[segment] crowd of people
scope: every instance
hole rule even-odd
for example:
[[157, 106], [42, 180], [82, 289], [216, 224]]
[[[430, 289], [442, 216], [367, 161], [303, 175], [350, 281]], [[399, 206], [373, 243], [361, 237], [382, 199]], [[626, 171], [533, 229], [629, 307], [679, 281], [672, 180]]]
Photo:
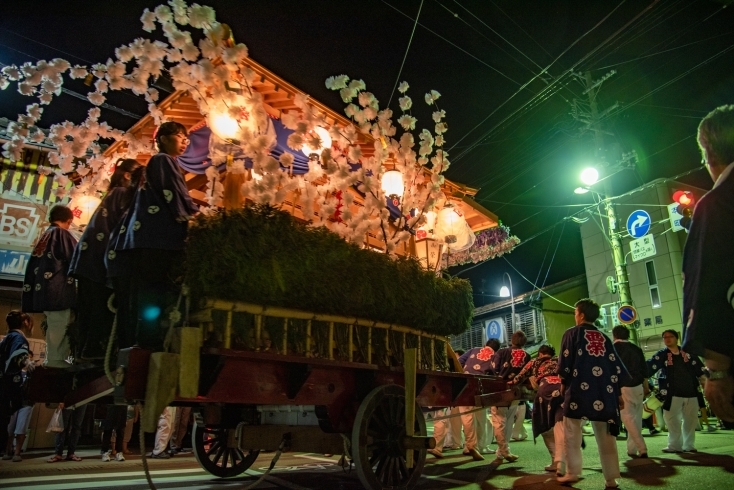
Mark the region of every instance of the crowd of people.
[[[648, 378], [655, 374], [669, 441], [663, 453], [695, 452], [695, 432], [702, 396], [698, 387], [703, 384], [712, 409], [723, 421], [734, 422], [734, 381], [731, 361], [734, 351], [734, 257], [730, 252], [734, 237], [734, 106], [723, 106], [707, 115], [698, 128], [698, 142], [715, 187], [697, 203], [684, 253], [684, 342], [681, 348], [677, 331], [670, 329], [661, 334], [665, 347], [646, 360], [640, 348], [629, 342], [629, 330], [621, 325], [612, 329], [613, 341], [595, 326], [600, 307], [588, 298], [575, 304], [575, 326], [564, 333], [558, 356], [552, 346], [543, 345], [533, 361], [523, 349], [527, 340], [521, 330], [514, 333], [507, 348], [491, 338], [485, 346], [464, 352], [460, 358], [465, 373], [497, 375], [512, 385], [529, 381], [536, 392], [532, 408], [532, 438], [542, 437], [551, 458], [546, 470], [557, 473], [559, 483], [574, 483], [581, 477], [583, 424], [589, 423], [595, 435], [607, 488], [616, 488], [620, 477], [616, 438], [625, 424], [628, 457], [648, 458], [648, 449], [641, 435], [643, 400], [650, 391]], [[23, 282], [22, 310], [7, 314], [8, 332], [0, 345], [0, 429], [0, 449], [6, 449], [4, 459], [19, 460], [32, 405], [24, 389], [36, 366], [28, 341], [35, 327], [30, 313], [45, 314], [46, 369], [67, 368], [71, 360], [100, 361], [112, 350], [137, 346], [161, 351], [170, 321], [165, 309], [175, 302], [189, 219], [197, 213], [175, 158], [184, 152], [188, 143], [186, 128], [177, 122], [162, 123], [155, 137], [159, 151], [143, 168], [134, 160], [118, 161], [107, 193], [78, 242], [70, 230], [75, 215], [63, 204], [52, 207], [49, 217], [50, 225], [35, 245]], [[461, 429], [464, 433], [463, 453], [482, 461], [494, 437], [496, 461], [513, 463], [520, 458], [510, 450], [510, 441], [522, 439], [522, 426], [525, 404], [506, 407], [490, 407], [490, 413], [469, 406], [435, 412], [434, 436], [438, 445], [429, 453], [441, 459], [443, 447], [461, 447]], [[124, 460], [125, 432], [130, 420], [127, 407], [109, 406], [103, 436], [103, 458]], [[165, 457], [170, 439], [178, 450], [191, 412], [169, 407], [161, 414], [153, 457]], [[67, 460], [79, 461], [75, 451], [86, 406], [65, 409], [61, 404], [65, 430], [57, 435], [55, 453], [50, 462], [60, 461], [67, 446]], [[66, 333], [72, 321], [79, 333], [72, 338]], [[113, 430], [118, 439], [113, 450], [111, 443]]]
[[[36, 367], [28, 342], [33, 330], [32, 313], [43, 313], [46, 350], [42, 364], [44, 369], [67, 369], [73, 363], [97, 365], [114, 362], [115, 351], [135, 345], [153, 350], [162, 350], [167, 327], [173, 326], [166, 309], [175, 303], [180, 286], [184, 248], [189, 220], [199, 211], [189, 194], [182, 172], [175, 159], [184, 152], [188, 144], [187, 128], [178, 122], [167, 122], [160, 125], [154, 137], [159, 151], [144, 167], [131, 158], [117, 161], [106, 194], [78, 240], [70, 230], [74, 220], [73, 210], [63, 205], [54, 205], [49, 214], [50, 225], [36, 243], [25, 272], [20, 311], [12, 311], [7, 315], [8, 333], [0, 345], [0, 429], [12, 423], [15, 436], [13, 461], [21, 461], [20, 450], [27, 427], [30, 401], [26, 396], [27, 379]], [[75, 453], [87, 405], [66, 408], [60, 403], [64, 430], [56, 435], [56, 452], [48, 461], [81, 460]], [[128, 407], [109, 405], [103, 428], [102, 459], [108, 462], [113, 454], [118, 461], [124, 460]], [[161, 417], [154, 457], [166, 457], [161, 447], [168, 447], [172, 422], [168, 408]], [[0, 430], [0, 448], [10, 447], [5, 430]], [[110, 447], [113, 433], [116, 437], [115, 447]], [[66, 458], [62, 457], [66, 445]]]

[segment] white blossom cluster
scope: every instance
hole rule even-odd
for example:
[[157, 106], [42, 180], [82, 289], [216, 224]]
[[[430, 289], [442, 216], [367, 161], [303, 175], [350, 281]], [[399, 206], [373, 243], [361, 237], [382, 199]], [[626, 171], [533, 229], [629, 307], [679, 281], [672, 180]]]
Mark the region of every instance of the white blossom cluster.
[[[24, 146], [47, 138], [37, 125], [45, 106], [60, 94], [65, 76], [94, 83], [87, 99], [96, 106], [103, 105], [110, 91], [127, 90], [146, 99], [150, 113], [158, 125], [164, 122], [164, 114], [157, 105], [160, 93], [151, 85], [166, 72], [176, 90], [187, 91], [211, 126], [212, 118], [224, 115], [237, 121], [236, 135], [225, 140], [212, 133], [210, 151], [214, 164], [221, 163], [235, 149], [253, 161], [252, 178], [242, 185], [241, 193], [254, 202], [281, 206], [289, 193], [295, 193], [304, 215], [316, 226], [325, 226], [347, 240], [363, 244], [367, 233], [375, 233], [384, 241], [388, 254], [411, 236], [409, 231], [424, 222], [424, 216], [443, 196], [440, 189], [449, 161], [443, 147], [446, 128], [444, 111], [433, 112], [434, 132], [424, 129], [414, 138], [416, 119], [409, 113], [413, 102], [406, 94], [409, 85], [404, 82], [399, 86], [402, 115], [397, 121], [401, 131], [399, 138], [389, 108], [380, 109], [378, 101], [361, 80], [351, 80], [345, 75], [328, 78], [325, 86], [338, 91], [347, 105], [345, 112], [353, 123], [344, 127], [328, 124], [324, 115], [310, 104], [307, 96], [298, 93], [293, 100], [298, 109], [281, 115], [282, 124], [294, 131], [286, 143], [294, 150], [322, 147], [316, 128], [329, 128], [332, 146], [321, 151], [320, 161], [311, 160], [307, 174], [292, 176], [293, 155], [286, 152], [278, 160], [269, 153], [276, 141], [261, 94], [251, 88], [256, 75], [246, 64], [248, 47], [231, 41], [229, 27], [216, 21], [213, 8], [178, 0], [171, 0], [151, 11], [146, 8], [141, 17], [144, 31], [152, 32], [160, 28], [167, 42], [140, 38], [115, 50], [115, 58], [90, 66], [74, 66], [62, 59], [4, 67], [0, 73], [0, 90], [15, 82], [20, 93], [37, 99], [7, 130], [11, 140], [3, 146], [3, 156], [17, 161]], [[100, 121], [100, 107], [91, 108], [85, 121], [77, 124], [68, 121], [50, 126], [48, 138], [55, 148], [48, 157], [58, 185], [58, 194], [63, 198], [64, 188], [73, 172], [81, 178], [71, 194], [98, 194], [105, 190], [115, 159], [153, 153], [153, 141], [144, 141]], [[394, 169], [402, 172], [405, 190], [399, 201], [401, 217], [389, 224], [389, 213], [380, 180], [385, 171]], [[223, 188], [215, 164], [207, 170], [207, 214], [215, 212], [222, 199]], [[103, 139], [121, 142], [121, 151], [113, 157], [104, 157], [99, 141]], [[364, 156], [358, 140], [361, 133], [374, 139], [374, 155]], [[434, 107], [441, 94], [432, 90], [424, 100]], [[354, 185], [366, 198], [355, 206]], [[192, 38], [192, 29], [203, 33], [197, 44]], [[350, 164], [360, 164], [355, 171]]]

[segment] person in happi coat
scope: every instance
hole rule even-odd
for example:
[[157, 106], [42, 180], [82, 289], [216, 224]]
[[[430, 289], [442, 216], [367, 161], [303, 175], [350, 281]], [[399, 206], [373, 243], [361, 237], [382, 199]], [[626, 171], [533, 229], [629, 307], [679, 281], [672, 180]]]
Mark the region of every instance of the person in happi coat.
[[[519, 330], [512, 334], [511, 341], [511, 346], [500, 349], [496, 352], [491, 361], [493, 373], [507, 381], [512, 380], [530, 360], [530, 355], [522, 349], [527, 341], [525, 334]], [[513, 424], [518, 407], [518, 405], [507, 407], [491, 407], [491, 415], [494, 434], [498, 447], [496, 451], [496, 461], [500, 462], [505, 459], [510, 462], [516, 461], [519, 457], [511, 453], [509, 443], [512, 434]]]
[[72, 318], [72, 310], [76, 305], [76, 285], [73, 277], [67, 274], [77, 241], [72, 234], [68, 231], [73, 221], [74, 216], [71, 209], [62, 205], [56, 205], [51, 209], [49, 217], [50, 226], [40, 237], [34, 248], [26, 268], [22, 296], [22, 311], [30, 313], [44, 313], [46, 317], [46, 360], [44, 364], [48, 367], [61, 368], [69, 366], [66, 361], [70, 354], [69, 340], [67, 334], [67, 328]]
[[107, 262], [115, 261], [117, 253], [127, 253], [134, 276], [131, 286], [131, 300], [137, 304], [137, 325], [136, 342], [139, 346], [155, 350], [162, 350], [164, 335], [162, 320], [169, 318], [166, 309], [175, 303], [180, 287], [176, 282], [182, 272], [185, 243], [187, 237], [188, 221], [199, 211], [188, 192], [182, 171], [175, 160], [184, 152], [189, 142], [186, 129], [182, 124], [175, 122], [165, 122], [159, 127], [155, 137], [159, 152], [150, 159], [145, 169], [144, 181], [135, 194], [132, 205], [118, 230], [119, 237], [113, 249], [108, 252]]
[[557, 375], [558, 359], [552, 346], [542, 345], [539, 349], [537, 358], [527, 363], [523, 369], [511, 380], [510, 384], [518, 385], [529, 379], [533, 388], [537, 390], [533, 404], [532, 417], [533, 440], [541, 435], [551, 457], [551, 464], [545, 467], [545, 471], [555, 471], [561, 477], [565, 472], [563, 417], [561, 387], [561, 378]]
[[[12, 415], [24, 406], [23, 385], [23, 370], [30, 374], [36, 366], [33, 362], [28, 340], [32, 335], [34, 323], [31, 316], [16, 310], [11, 310], [6, 317], [6, 321], [8, 328], [8, 332], [0, 343], [0, 450], [5, 449], [8, 442], [8, 433], [7, 429]], [[19, 437], [15, 461], [20, 461], [20, 452], [26, 433]]]
[[625, 406], [621, 410], [621, 419], [627, 431], [627, 456], [646, 458], [648, 457], [646, 444], [641, 434], [644, 397], [650, 392], [647, 379], [648, 370], [642, 349], [629, 341], [629, 331], [627, 327], [622, 325], [617, 325], [612, 330], [614, 346], [620, 359], [628, 372], [629, 377], [623, 377], [620, 381], [620, 386]]
[[723, 420], [734, 423], [734, 290], [734, 172], [734, 104], [719, 107], [707, 115], [699, 124], [697, 139], [703, 157], [702, 161], [714, 183], [713, 188], [701, 198], [695, 208], [683, 255], [683, 317], [685, 325], [683, 349], [690, 354], [703, 357], [709, 372], [704, 391], [705, 396], [716, 415]]
[[[475, 411], [476, 407], [458, 407], [458, 413], [461, 413], [461, 420], [464, 430], [465, 442], [463, 454], [472, 456], [477, 461], [484, 459], [480, 451], [484, 447], [478, 447], [478, 428], [480, 432], [483, 426], [486, 435], [487, 417], [486, 410]], [[459, 361], [463, 368], [463, 372], [469, 374], [491, 374], [491, 368], [490, 361], [499, 346], [498, 339], [489, 339], [483, 347], [473, 348], [465, 352], [459, 357]], [[447, 430], [448, 421], [438, 421], [434, 426], [434, 437], [437, 441], [436, 448], [427, 452], [438, 458], [442, 458], [443, 445]]]
[[620, 409], [623, 405], [619, 380], [626, 373], [610, 339], [593, 324], [599, 317], [600, 306], [591, 299], [582, 299], [575, 304], [575, 316], [576, 326], [564, 332], [558, 363], [558, 373], [561, 378], [564, 392], [563, 413], [563, 423], [565, 436], [566, 474], [557, 480], [562, 483], [572, 483], [578, 481], [582, 471], [582, 425], [585, 420], [591, 421], [600, 457], [606, 488], [619, 488], [616, 479], [620, 477], [616, 440], [620, 427]]
[[120, 222], [124, 214], [130, 205], [135, 189], [130, 186], [134, 175], [140, 176], [142, 168], [135, 159], [122, 159], [117, 161], [105, 196], [90, 220], [74, 251], [68, 274], [78, 279], [78, 305], [77, 324], [79, 332], [80, 356], [86, 359], [104, 359], [114, 318], [114, 314], [107, 305], [113, 290], [109, 287], [104, 259], [111, 232]]
[[668, 430], [668, 445], [661, 450], [666, 453], [691, 452], [696, 452], [695, 443], [695, 431], [697, 426], [699, 405], [697, 396], [699, 384], [704, 381], [706, 372], [704, 364], [698, 357], [684, 351], [678, 345], [678, 332], [674, 330], [665, 330], [662, 335], [666, 347], [660, 350], [647, 360], [648, 372], [652, 375], [659, 372], [658, 378], [659, 394], [665, 397], [663, 404], [663, 417]]

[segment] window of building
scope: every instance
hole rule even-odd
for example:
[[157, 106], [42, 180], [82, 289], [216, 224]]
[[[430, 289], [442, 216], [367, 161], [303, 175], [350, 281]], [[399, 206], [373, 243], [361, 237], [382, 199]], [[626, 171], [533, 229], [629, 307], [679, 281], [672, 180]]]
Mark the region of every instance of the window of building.
[[654, 261], [647, 261], [645, 265], [647, 274], [648, 284], [650, 292], [652, 308], [661, 308], [661, 302], [659, 290], [657, 281], [657, 277], [655, 268]]

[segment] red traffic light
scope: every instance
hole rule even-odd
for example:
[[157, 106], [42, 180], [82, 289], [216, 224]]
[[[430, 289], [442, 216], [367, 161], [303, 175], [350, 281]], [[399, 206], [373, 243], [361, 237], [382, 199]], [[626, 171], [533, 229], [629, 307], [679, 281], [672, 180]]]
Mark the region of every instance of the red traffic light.
[[690, 191], [682, 191], [678, 190], [673, 195], [673, 200], [679, 204], [685, 206], [691, 206], [695, 203], [695, 198]]

